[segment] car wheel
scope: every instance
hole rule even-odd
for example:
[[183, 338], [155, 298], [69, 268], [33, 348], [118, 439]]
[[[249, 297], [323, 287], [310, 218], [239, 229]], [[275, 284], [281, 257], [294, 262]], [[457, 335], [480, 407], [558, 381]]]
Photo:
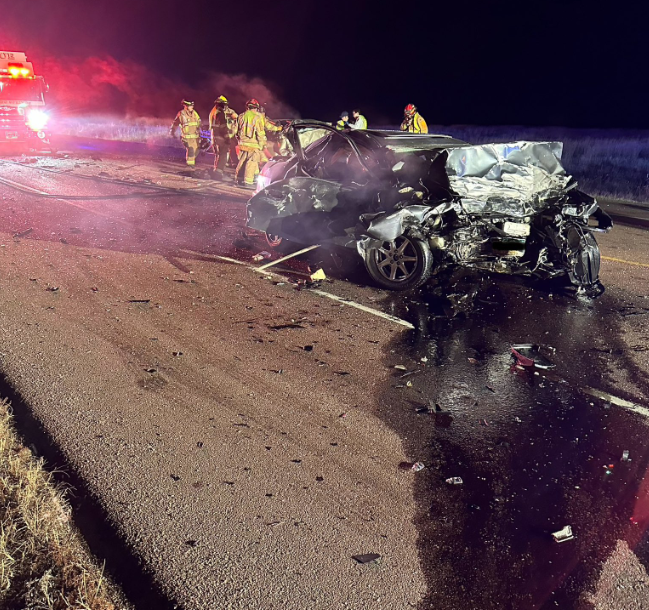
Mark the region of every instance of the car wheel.
[[269, 232], [265, 232], [265, 237], [268, 244], [271, 248], [279, 248], [283, 242], [283, 238], [279, 236]]
[[396, 240], [383, 243], [380, 247], [369, 249], [366, 254], [365, 263], [368, 272], [374, 281], [382, 287], [392, 290], [408, 290], [417, 288], [425, 284], [430, 278], [432, 271], [433, 256], [427, 243], [421, 240], [400, 236]]

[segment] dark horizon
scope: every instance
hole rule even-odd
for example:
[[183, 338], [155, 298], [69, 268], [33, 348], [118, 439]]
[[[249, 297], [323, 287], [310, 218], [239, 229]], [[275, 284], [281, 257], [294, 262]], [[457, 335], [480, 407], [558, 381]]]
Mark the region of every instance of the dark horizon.
[[[121, 109], [126, 104], [151, 105], [160, 116], [173, 113], [185, 88], [209, 101], [219, 92], [207, 90], [228, 82], [209, 75], [246, 75], [249, 80], [260, 79], [274, 94], [277, 108], [293, 107], [301, 116], [333, 120], [344, 109], [361, 108], [373, 124], [398, 124], [406, 103], [415, 103], [431, 125], [514, 125], [638, 129], [649, 129], [649, 90], [639, 69], [649, 55], [649, 40], [644, 31], [649, 9], [622, 3], [604, 8], [582, 0], [551, 1], [530, 8], [503, 2], [495, 6], [469, 1], [463, 4], [405, 5], [400, 10], [362, 0], [346, 3], [303, 2], [295, 6], [287, 0], [237, 5], [196, 0], [193, 5], [172, 0], [100, 1], [80, 6], [72, 0], [31, 0], [28, 6], [13, 3], [2, 8], [0, 49], [26, 51], [36, 67], [53, 85], [53, 98], [67, 86], [66, 99], [75, 100], [74, 87], [65, 81], [65, 67], [72, 69], [92, 58], [108, 59], [131, 69], [113, 83], [107, 77], [100, 83], [102, 104]], [[155, 74], [153, 86], [128, 74]], [[238, 81], [237, 98], [249, 94], [247, 82]], [[54, 66], [62, 70], [53, 80], [45, 69]], [[78, 75], [80, 86], [90, 77], [85, 73]]]

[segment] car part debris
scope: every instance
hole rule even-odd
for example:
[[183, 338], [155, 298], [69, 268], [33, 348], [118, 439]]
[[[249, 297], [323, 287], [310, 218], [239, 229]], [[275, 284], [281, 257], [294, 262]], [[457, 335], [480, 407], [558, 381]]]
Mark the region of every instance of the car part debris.
[[574, 539], [574, 536], [572, 528], [570, 525], [566, 525], [565, 527], [558, 531], [552, 533], [552, 536], [557, 543], [562, 543]]
[[261, 271], [295, 257], [313, 250], [320, 247], [320, 245], [313, 245], [287, 255], [283, 257], [261, 266], [256, 270]]
[[15, 238], [21, 238], [26, 236], [33, 232], [33, 228], [29, 228], [19, 233], [16, 233], [12, 236]]
[[247, 202], [247, 227], [300, 244], [325, 243], [356, 249], [373, 280], [384, 288], [404, 291], [424, 285], [434, 272], [450, 266], [462, 266], [483, 271], [547, 278], [563, 276], [581, 292], [595, 297], [604, 290], [599, 282], [600, 253], [593, 233], [608, 231], [613, 222], [592, 197], [580, 191], [560, 163], [564, 145], [558, 142], [514, 142], [473, 146], [450, 137], [371, 130], [337, 132], [334, 127], [315, 121], [293, 120], [284, 125], [291, 152], [266, 164], [259, 179], [263, 187]]
[[531, 344], [520, 344], [511, 346], [511, 352], [518, 365], [525, 367], [534, 367], [545, 370], [555, 368], [555, 365], [539, 352], [541, 349], [539, 345]]
[[351, 556], [355, 561], [360, 564], [367, 564], [376, 562], [381, 559], [381, 555], [374, 553], [370, 553], [366, 554], [363, 554]]
[[404, 365], [396, 365], [395, 364], [394, 369], [401, 371], [407, 371], [407, 367]]
[[416, 462], [412, 464], [411, 469], [414, 472], [418, 472], [424, 469], [426, 465], [422, 462]]
[[448, 478], [444, 481], [448, 484], [453, 485], [462, 485], [464, 480], [460, 477], [450, 477], [452, 478]]
[[327, 278], [326, 274], [325, 273], [322, 269], [319, 269], [313, 273], [309, 276], [311, 281], [313, 282], [326, 280]]
[[622, 454], [621, 461], [626, 462], [627, 462], [631, 461], [630, 454], [629, 450], [624, 450]]
[[272, 254], [270, 252], [266, 251], [262, 251], [252, 257], [253, 262], [260, 262], [264, 260], [272, 258]]

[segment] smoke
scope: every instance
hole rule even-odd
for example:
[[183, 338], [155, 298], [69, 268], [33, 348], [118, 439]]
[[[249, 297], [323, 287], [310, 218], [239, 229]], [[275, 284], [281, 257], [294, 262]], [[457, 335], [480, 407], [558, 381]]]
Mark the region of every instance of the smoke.
[[177, 111], [183, 98], [189, 98], [196, 102], [196, 109], [205, 119], [217, 96], [225, 95], [236, 112], [242, 110], [246, 101], [253, 97], [264, 104], [270, 117], [281, 118], [297, 116], [295, 110], [283, 102], [277, 89], [260, 78], [209, 72], [197, 86], [191, 86], [181, 80], [162, 75], [141, 64], [130, 61], [119, 61], [111, 56], [91, 57], [83, 59], [44, 57], [34, 55], [29, 58], [34, 62], [36, 73], [43, 75], [50, 88], [47, 102], [54, 106], [60, 116], [108, 115], [126, 119], [133, 119], [142, 117], [171, 119]]

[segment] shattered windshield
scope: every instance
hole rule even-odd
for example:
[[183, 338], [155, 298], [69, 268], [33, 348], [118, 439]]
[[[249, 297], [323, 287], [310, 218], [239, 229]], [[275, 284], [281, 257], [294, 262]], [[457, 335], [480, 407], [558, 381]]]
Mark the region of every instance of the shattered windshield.
[[340, 134], [327, 130], [316, 130], [324, 132], [323, 137], [317, 138], [304, 150], [305, 164], [305, 170], [313, 177], [344, 183], [362, 183], [367, 182], [368, 172], [360, 161], [356, 152], [350, 142]]

